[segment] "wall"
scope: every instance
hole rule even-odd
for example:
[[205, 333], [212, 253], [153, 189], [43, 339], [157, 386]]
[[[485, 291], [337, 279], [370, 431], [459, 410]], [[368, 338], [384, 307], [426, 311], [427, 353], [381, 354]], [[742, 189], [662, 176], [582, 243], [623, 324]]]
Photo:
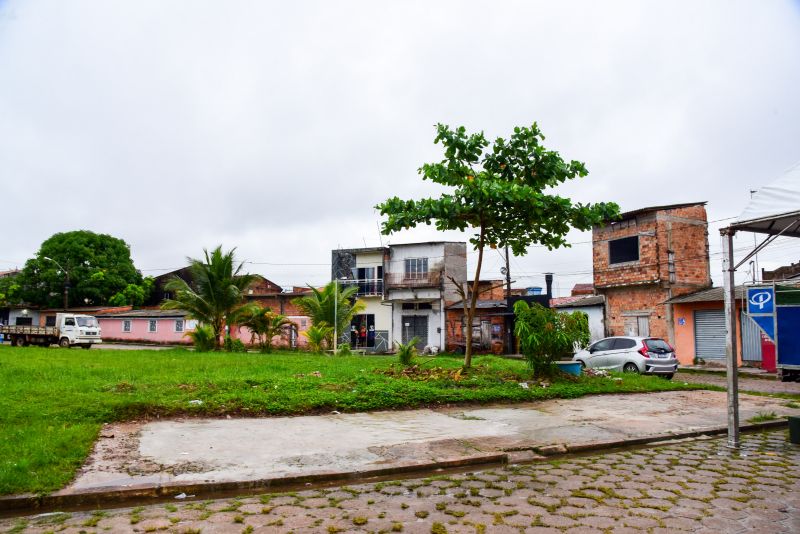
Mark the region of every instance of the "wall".
[[[278, 348], [302, 348], [306, 347], [308, 343], [307, 339], [302, 333], [308, 330], [311, 325], [310, 319], [306, 316], [286, 316], [294, 324], [297, 334], [295, 347], [291, 347], [290, 342], [289, 334], [277, 336], [273, 337], [272, 342], [273, 347]], [[234, 327], [230, 330], [230, 336], [234, 339], [240, 339], [245, 345], [257, 344], [257, 341], [253, 341], [253, 335], [251, 330], [246, 327]]]
[[[693, 302], [691, 303], [679, 303], [673, 305], [673, 309], [675, 337], [674, 347], [681, 365], [693, 365], [693, 361], [695, 357], [694, 320], [694, 310], [723, 310], [723, 302]], [[738, 360], [740, 365], [742, 364], [741, 339], [741, 301], [737, 301], [737, 311], [736, 315], [737, 327]], [[682, 318], [685, 324], [680, 324]]]
[[21, 309], [10, 309], [9, 312], [8, 325], [15, 325], [17, 317], [31, 317], [33, 325], [39, 325], [40, 321], [40, 313], [35, 310], [27, 310], [27, 315], [23, 314]]
[[[190, 344], [191, 340], [182, 332], [175, 332], [175, 324], [176, 318], [154, 318], [157, 322], [157, 332], [148, 332], [149, 318], [137, 318], [131, 317], [124, 320], [131, 320], [131, 332], [123, 332], [123, 318], [104, 318], [100, 316], [97, 317], [101, 330], [101, 336], [104, 341], [114, 341], [168, 344]], [[191, 323], [185, 319], [185, 328], [189, 330]]]
[[587, 314], [589, 322], [590, 337], [590, 341], [593, 342], [605, 337], [604, 305], [596, 305], [594, 306], [563, 307], [555, 308], [559, 312], [570, 312], [579, 311]]
[[[492, 331], [489, 351], [495, 354], [502, 354], [504, 346], [505, 328], [505, 316], [497, 315], [504, 310], [476, 309], [476, 313], [473, 319], [473, 326], [480, 326], [482, 321], [490, 321]], [[464, 314], [462, 309], [456, 310], [447, 310], [446, 319], [446, 347], [448, 351], [454, 351], [464, 347], [466, 343], [462, 325], [464, 321]], [[495, 334], [494, 330], [499, 327], [499, 333]], [[485, 349], [479, 350], [475, 349], [479, 352], [487, 352]]]
[[402, 342], [403, 327], [402, 316], [424, 316], [428, 317], [428, 338], [425, 344], [443, 349], [445, 346], [444, 323], [444, 317], [441, 300], [432, 303], [433, 310], [402, 310], [402, 303], [396, 301], [393, 306], [393, 310], [392, 331], [394, 336], [391, 341]]
[[642, 285], [607, 289], [603, 291], [606, 297], [606, 335], [611, 336], [626, 335], [625, 322], [628, 318], [644, 315], [649, 318], [650, 336], [668, 339], [669, 333], [667, 307], [664, 303], [669, 297], [669, 291], [656, 285]]

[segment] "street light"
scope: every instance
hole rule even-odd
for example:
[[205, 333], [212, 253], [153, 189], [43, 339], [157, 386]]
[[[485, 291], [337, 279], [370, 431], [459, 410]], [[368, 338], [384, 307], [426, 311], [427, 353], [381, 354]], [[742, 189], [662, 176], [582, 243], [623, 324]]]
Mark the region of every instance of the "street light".
[[[336, 354], [338, 349], [338, 290], [339, 279], [334, 277], [335, 289], [334, 312], [334, 342], [333, 353]], [[347, 277], [342, 276], [340, 280], [347, 280]]]
[[60, 269], [65, 273], [65, 279], [63, 295], [63, 305], [65, 312], [68, 307], [68, 295], [70, 282], [69, 275], [69, 271], [63, 267], [55, 260], [49, 257], [44, 256], [43, 259], [51, 261]]

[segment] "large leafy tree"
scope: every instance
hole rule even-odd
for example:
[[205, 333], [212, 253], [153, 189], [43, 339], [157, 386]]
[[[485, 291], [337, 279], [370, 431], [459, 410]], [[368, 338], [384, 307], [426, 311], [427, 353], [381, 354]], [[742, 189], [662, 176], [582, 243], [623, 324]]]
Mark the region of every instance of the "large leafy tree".
[[[354, 286], [343, 287], [335, 281], [329, 283], [321, 289], [310, 287], [311, 292], [307, 295], [294, 299], [293, 303], [310, 317], [313, 325], [321, 327], [325, 326], [336, 327], [340, 335], [344, 332], [349, 330], [349, 326], [354, 316], [363, 311], [365, 307], [364, 303], [355, 299], [358, 288]], [[333, 330], [329, 335], [329, 347], [336, 347], [333, 338]]]
[[[423, 178], [453, 189], [439, 197], [405, 201], [395, 196], [376, 206], [386, 218], [381, 231], [386, 234], [433, 222], [439, 230], [474, 231], [470, 242], [478, 253], [476, 269], [471, 290], [454, 281], [462, 298], [467, 325], [471, 325], [474, 316], [485, 247], [509, 247], [515, 256], [523, 255], [531, 244], [540, 244], [551, 250], [568, 245], [566, 235], [572, 228], [587, 230], [601, 221], [618, 215], [619, 209], [615, 203], [582, 204], [546, 191], [565, 182], [588, 174], [585, 165], [578, 161], [564, 161], [558, 152], [546, 148], [540, 143], [545, 139], [535, 122], [531, 127], [516, 127], [508, 140], [499, 137], [490, 143], [482, 133], [468, 134], [463, 126], [455, 129], [438, 123], [435, 143], [444, 145], [444, 159], [438, 162], [425, 164], [418, 171]], [[466, 349], [464, 367], [470, 367], [472, 355], [472, 328], [466, 329]]]
[[235, 264], [234, 249], [224, 253], [220, 245], [210, 253], [204, 249], [204, 259], [188, 258], [192, 282], [191, 286], [181, 278], [175, 276], [165, 284], [165, 289], [173, 293], [176, 298], [165, 300], [162, 304], [162, 309], [180, 309], [188, 312], [189, 317], [211, 327], [214, 336], [215, 350], [219, 349], [223, 332], [226, 325], [238, 324], [253, 314], [254, 304], [245, 303], [245, 291], [253, 279], [252, 275], [243, 273], [243, 263]]
[[107, 304], [113, 295], [125, 290], [128, 285], [141, 285], [142, 277], [133, 264], [128, 244], [121, 239], [108, 235], [82, 230], [55, 234], [42, 243], [34, 258], [27, 261], [17, 281], [20, 287], [19, 295], [23, 300], [32, 304], [56, 307], [63, 306], [66, 293], [68, 306], [91, 304]]

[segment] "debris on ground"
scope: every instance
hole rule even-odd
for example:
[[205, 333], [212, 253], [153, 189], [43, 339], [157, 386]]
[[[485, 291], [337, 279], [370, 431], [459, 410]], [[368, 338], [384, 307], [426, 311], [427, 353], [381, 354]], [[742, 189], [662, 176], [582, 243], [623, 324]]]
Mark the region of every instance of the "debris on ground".
[[199, 406], [203, 404], [203, 402], [202, 400], [194, 399], [196, 400], [192, 400], [187, 404], [194, 406]]

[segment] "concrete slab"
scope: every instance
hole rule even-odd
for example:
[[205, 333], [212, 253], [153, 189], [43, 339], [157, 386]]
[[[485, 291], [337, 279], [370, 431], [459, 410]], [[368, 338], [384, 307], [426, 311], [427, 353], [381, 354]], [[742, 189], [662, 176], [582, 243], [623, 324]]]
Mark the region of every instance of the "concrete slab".
[[[404, 467], [467, 459], [504, 451], [545, 450], [547, 446], [558, 445], [554, 450], [585, 448], [600, 443], [718, 429], [726, 423], [725, 393], [706, 391], [617, 395], [591, 396], [578, 399], [469, 408], [447, 408], [318, 416], [234, 419], [193, 419], [106, 425], [91, 456], [74, 481], [61, 495], [115, 488], [263, 480], [332, 473], [360, 472], [389, 467]], [[742, 395], [741, 410], [743, 423], [760, 412], [774, 412], [780, 415], [800, 415], [800, 410], [787, 408], [785, 400]]]

